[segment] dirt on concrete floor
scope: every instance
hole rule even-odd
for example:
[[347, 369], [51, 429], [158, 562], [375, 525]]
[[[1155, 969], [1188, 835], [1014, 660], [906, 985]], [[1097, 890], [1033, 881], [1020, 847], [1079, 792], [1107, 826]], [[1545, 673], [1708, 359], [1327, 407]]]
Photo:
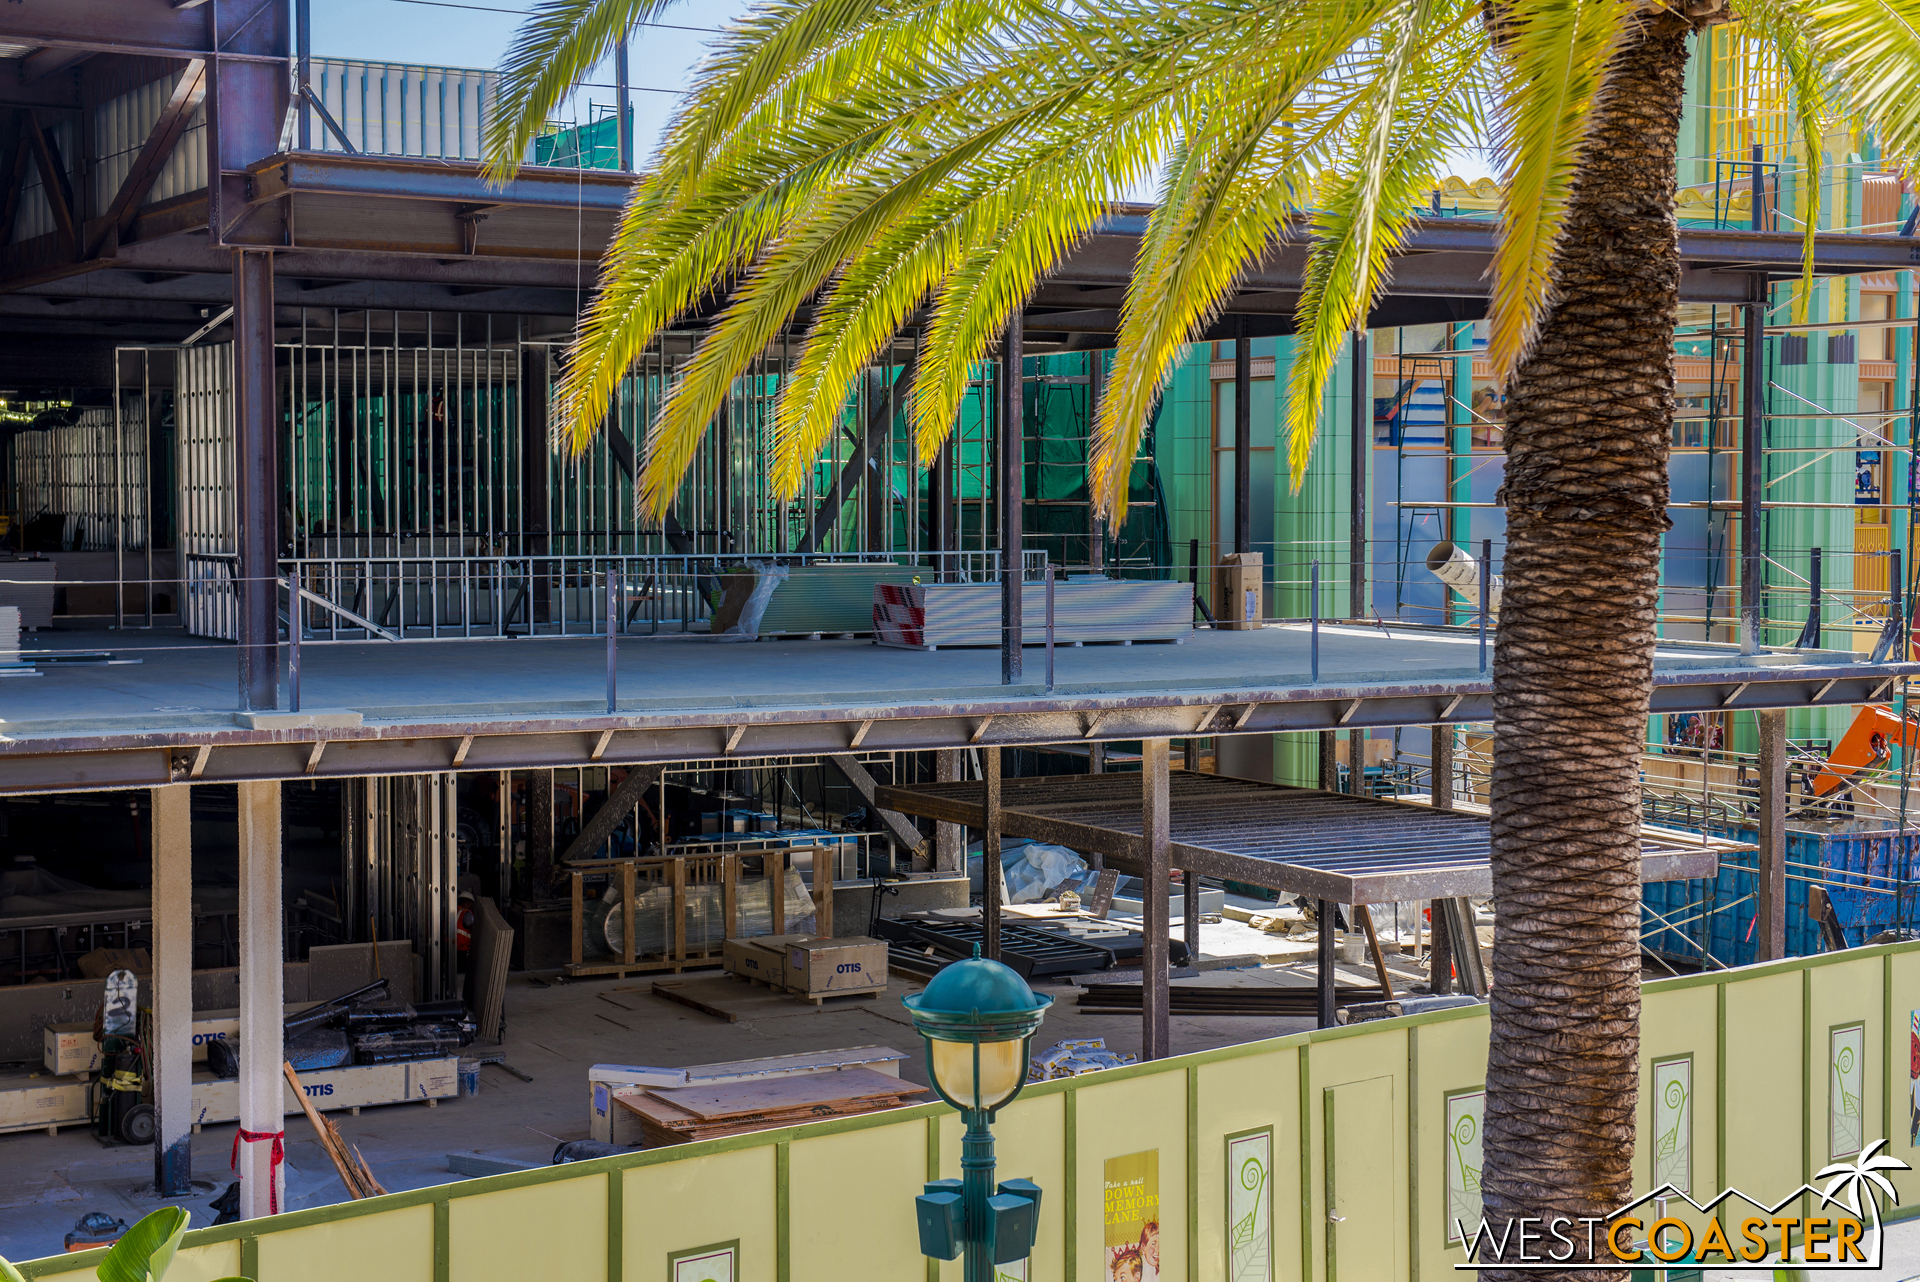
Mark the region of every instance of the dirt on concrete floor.
[[[587, 1069], [598, 1062], [671, 1067], [869, 1045], [886, 1045], [907, 1054], [901, 1076], [926, 1085], [921, 1044], [899, 999], [922, 985], [898, 976], [878, 1000], [844, 1000], [819, 1008], [795, 998], [768, 1003], [763, 990], [739, 987], [763, 1000], [741, 1001], [738, 1022], [727, 1022], [651, 994], [654, 976], [561, 982], [557, 973], [514, 973], [509, 980], [505, 1034], [500, 1046], [473, 1046], [468, 1056], [498, 1056], [533, 1079], [526, 1083], [493, 1064], [481, 1068], [479, 1094], [428, 1106], [416, 1102], [327, 1115], [391, 1192], [454, 1181], [445, 1155], [464, 1151], [545, 1164], [559, 1142], [588, 1136]], [[0, 1255], [18, 1261], [62, 1252], [64, 1235], [85, 1212], [100, 1210], [129, 1222], [163, 1204], [152, 1194], [152, 1149], [101, 1146], [84, 1127], [52, 1136], [34, 1132], [0, 1137]], [[304, 1116], [287, 1118], [287, 1208], [300, 1209], [347, 1200], [344, 1188]], [[1037, 1048], [1069, 1037], [1103, 1037], [1115, 1052], [1138, 1054], [1142, 1037], [1138, 1017], [1079, 1013], [1074, 1006], [1075, 985], [1042, 983], [1039, 988], [1057, 999], [1035, 1041]], [[1183, 1053], [1284, 1035], [1307, 1028], [1306, 1020], [1263, 1018], [1174, 1018], [1172, 1048]], [[213, 1223], [208, 1203], [229, 1184], [235, 1126], [219, 1124], [192, 1138], [195, 1196], [180, 1200], [196, 1228]], [[1210, 972], [1189, 982], [1310, 984], [1310, 969], [1293, 965]], [[1342, 983], [1372, 983], [1371, 973], [1341, 967]]]

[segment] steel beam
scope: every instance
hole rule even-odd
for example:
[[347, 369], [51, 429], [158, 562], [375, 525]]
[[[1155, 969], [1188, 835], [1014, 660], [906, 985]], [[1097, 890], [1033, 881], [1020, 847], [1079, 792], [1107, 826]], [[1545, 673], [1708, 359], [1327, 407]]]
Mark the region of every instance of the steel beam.
[[151, 54], [179, 58], [204, 54], [209, 48], [206, 11], [178, 7], [167, 0], [58, 0], [54, 3], [11, 4], [0, 10], [0, 42], [30, 46], [52, 46], [89, 51]]
[[[1485, 722], [1493, 715], [1487, 682], [1461, 680], [1357, 687], [1291, 687], [1112, 694], [1091, 690], [989, 687], [923, 702], [845, 703], [724, 710], [628, 709], [613, 717], [589, 708], [477, 709], [474, 715], [401, 716], [352, 727], [266, 730], [207, 726], [203, 718], [155, 716], [145, 728], [41, 729], [16, 721], [0, 739], [0, 795], [156, 786], [193, 779], [204, 782], [425, 773], [448, 769], [462, 740], [471, 738], [461, 769], [503, 770], [717, 759], [733, 731], [745, 728], [735, 758], [842, 753], [861, 722], [872, 721], [862, 748], [871, 751], [963, 750], [985, 746], [1035, 746], [1083, 741], [1087, 715], [1104, 711], [1103, 732], [1114, 739], [1331, 730], [1340, 724], [1379, 727]], [[1848, 705], [1877, 701], [1892, 678], [1920, 674], [1920, 663], [1655, 672], [1653, 714]], [[309, 770], [313, 745], [326, 741], [324, 757]]]

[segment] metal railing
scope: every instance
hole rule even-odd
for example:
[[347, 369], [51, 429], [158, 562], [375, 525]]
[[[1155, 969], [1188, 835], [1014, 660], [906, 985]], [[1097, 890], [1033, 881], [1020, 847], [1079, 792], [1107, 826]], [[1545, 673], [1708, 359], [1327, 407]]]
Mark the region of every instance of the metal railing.
[[[280, 571], [300, 591], [300, 631], [308, 643], [377, 640], [398, 641], [606, 636], [610, 617], [615, 635], [703, 632], [710, 627], [721, 596], [721, 577], [743, 566], [842, 564], [892, 565], [955, 582], [991, 582], [1000, 574], [998, 551], [873, 555], [718, 556], [714, 554], [382, 556], [283, 559]], [[1026, 578], [1040, 579], [1048, 562], [1044, 550], [1027, 550], [1023, 559]]]

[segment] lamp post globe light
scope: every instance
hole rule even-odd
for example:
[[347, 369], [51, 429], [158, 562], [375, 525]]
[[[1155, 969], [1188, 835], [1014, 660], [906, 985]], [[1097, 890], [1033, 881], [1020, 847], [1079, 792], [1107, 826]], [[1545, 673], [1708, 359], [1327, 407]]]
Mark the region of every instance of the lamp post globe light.
[[997, 1110], [1012, 1102], [1026, 1082], [1030, 1042], [1053, 998], [1037, 995], [1011, 967], [979, 957], [977, 945], [974, 957], [945, 966], [922, 992], [902, 999], [926, 1042], [929, 1077], [941, 1098], [961, 1112], [966, 1125], [961, 1158], [962, 1179], [929, 1182], [916, 1204], [922, 1252], [947, 1261], [965, 1254], [964, 1282], [992, 1282], [995, 1266], [1030, 1256], [1037, 1228], [1041, 1190], [1026, 1179], [994, 1183], [995, 1159], [990, 1125]]

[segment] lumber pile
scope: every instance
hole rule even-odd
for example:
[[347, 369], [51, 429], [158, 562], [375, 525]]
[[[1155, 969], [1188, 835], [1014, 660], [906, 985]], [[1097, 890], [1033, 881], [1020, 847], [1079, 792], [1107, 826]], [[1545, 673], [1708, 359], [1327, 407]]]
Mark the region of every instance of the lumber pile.
[[857, 1067], [835, 1071], [705, 1086], [629, 1088], [614, 1093], [616, 1104], [638, 1116], [646, 1148], [731, 1136], [827, 1118], [868, 1113], [915, 1103], [928, 1089], [872, 1069]]

